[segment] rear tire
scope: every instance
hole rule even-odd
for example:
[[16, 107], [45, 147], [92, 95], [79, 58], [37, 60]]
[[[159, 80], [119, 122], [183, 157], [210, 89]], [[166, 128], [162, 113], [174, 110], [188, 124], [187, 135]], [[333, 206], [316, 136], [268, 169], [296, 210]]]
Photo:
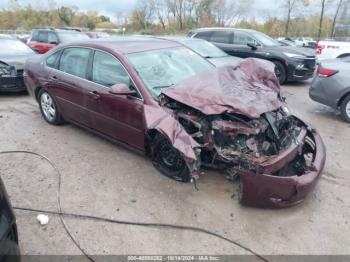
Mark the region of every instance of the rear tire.
[[341, 115], [343, 119], [343, 120], [349, 123], [350, 123], [350, 94], [346, 96], [342, 102], [340, 107]]
[[182, 156], [178, 150], [174, 148], [170, 141], [163, 136], [158, 133], [153, 140], [152, 147], [152, 160], [155, 167], [164, 175], [170, 178], [180, 182], [188, 182], [191, 180], [189, 168], [187, 166]]
[[44, 119], [50, 124], [55, 125], [59, 125], [63, 123], [64, 122], [56, 103], [53, 97], [47, 90], [43, 89], [41, 89], [38, 94], [38, 100], [41, 113]]
[[273, 62], [275, 65], [275, 72], [276, 76], [279, 81], [279, 82], [281, 85], [285, 83], [286, 83], [286, 79], [287, 77], [286, 73], [286, 69], [282, 63], [278, 61], [273, 61]]

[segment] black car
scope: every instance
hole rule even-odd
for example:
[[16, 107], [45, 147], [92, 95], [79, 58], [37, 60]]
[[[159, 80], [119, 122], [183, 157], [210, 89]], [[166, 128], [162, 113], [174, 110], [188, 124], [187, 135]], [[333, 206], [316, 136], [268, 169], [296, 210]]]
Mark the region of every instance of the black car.
[[26, 60], [29, 56], [36, 55], [34, 51], [28, 46], [17, 39], [3, 36], [0, 36], [0, 92], [20, 92], [26, 90], [26, 88], [23, 79], [23, 67]]
[[15, 216], [13, 211], [6, 191], [1, 177], [0, 178], [0, 262], [14, 262], [20, 261], [20, 253], [18, 243], [18, 238], [16, 221]]
[[242, 60], [240, 57], [231, 56], [224, 52], [213, 44], [201, 39], [192, 38], [175, 36], [157, 36], [153, 38], [162, 39], [179, 43], [185, 46], [198, 54], [204, 58], [217, 67], [222, 66], [228, 65], [237, 66]]
[[283, 46], [275, 40], [264, 34], [255, 30], [245, 29], [221, 28], [204, 28], [190, 31], [188, 37], [200, 38], [209, 41], [213, 43], [227, 53], [233, 56], [237, 56], [243, 58], [252, 57], [264, 59], [272, 61], [275, 65], [275, 72], [281, 84], [282, 84], [288, 81], [303, 80], [311, 78], [314, 73], [316, 65], [316, 57], [314, 51], [306, 48], [299, 48], [288, 46]]

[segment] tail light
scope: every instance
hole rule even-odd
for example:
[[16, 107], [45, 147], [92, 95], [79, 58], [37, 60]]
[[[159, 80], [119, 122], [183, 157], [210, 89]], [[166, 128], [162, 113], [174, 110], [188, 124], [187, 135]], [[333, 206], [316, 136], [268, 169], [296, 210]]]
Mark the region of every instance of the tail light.
[[318, 44], [320, 43], [318, 42], [317, 41], [316, 48], [316, 54], [320, 55], [322, 52], [322, 51], [325, 47], [325, 45]]
[[339, 72], [337, 70], [322, 68], [324, 67], [319, 66], [317, 70], [317, 75], [321, 77], [328, 77], [332, 76], [337, 73]]

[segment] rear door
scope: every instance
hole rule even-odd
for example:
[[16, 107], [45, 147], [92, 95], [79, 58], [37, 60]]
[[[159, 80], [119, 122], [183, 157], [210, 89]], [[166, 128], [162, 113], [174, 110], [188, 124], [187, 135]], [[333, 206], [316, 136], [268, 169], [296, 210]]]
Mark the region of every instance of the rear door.
[[[140, 149], [143, 150], [144, 146], [144, 132], [143, 109], [143, 101], [141, 96], [126, 70], [118, 59], [110, 53], [95, 50], [94, 52], [92, 65], [90, 70], [89, 83], [86, 87], [88, 90], [88, 98], [87, 105], [90, 117], [90, 126], [107, 136], [116, 139]], [[114, 95], [109, 92], [111, 87], [116, 84], [128, 84], [130, 88], [135, 90], [135, 95], [130, 96], [122, 95]]]
[[87, 83], [88, 67], [89, 63], [92, 58], [92, 51], [88, 48], [84, 48], [70, 47], [63, 50], [56, 70], [52, 69], [50, 72], [50, 89], [54, 95], [64, 117], [85, 126], [89, 126], [89, 116], [86, 108], [87, 104], [87, 91], [85, 87]]
[[257, 46], [261, 45], [252, 37], [247, 33], [242, 31], [237, 30], [234, 32], [233, 41], [233, 49], [235, 50], [235, 54], [240, 57], [242, 58], [253, 57], [257, 57], [256, 50], [253, 50], [250, 46], [249, 48], [248, 43], [253, 43]]
[[213, 31], [210, 37], [210, 41], [228, 54], [235, 56], [236, 56], [235, 51], [232, 44], [233, 44], [233, 31], [230, 31], [221, 30], [217, 31]]

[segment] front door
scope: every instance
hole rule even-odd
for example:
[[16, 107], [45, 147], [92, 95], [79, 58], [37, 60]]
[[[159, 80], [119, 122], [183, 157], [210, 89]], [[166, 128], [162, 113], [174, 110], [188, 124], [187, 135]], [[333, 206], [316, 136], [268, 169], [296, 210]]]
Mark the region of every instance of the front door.
[[[100, 51], [94, 51], [92, 66], [90, 70], [90, 83], [85, 86], [88, 91], [88, 99], [87, 103], [90, 117], [90, 126], [107, 136], [119, 140], [142, 150], [144, 147], [144, 131], [143, 108], [143, 100], [132, 81], [129, 75], [118, 59], [108, 53]], [[111, 87], [116, 84], [125, 84], [129, 85], [131, 89], [135, 89], [135, 95], [130, 96], [122, 95], [115, 95], [110, 93]]]

